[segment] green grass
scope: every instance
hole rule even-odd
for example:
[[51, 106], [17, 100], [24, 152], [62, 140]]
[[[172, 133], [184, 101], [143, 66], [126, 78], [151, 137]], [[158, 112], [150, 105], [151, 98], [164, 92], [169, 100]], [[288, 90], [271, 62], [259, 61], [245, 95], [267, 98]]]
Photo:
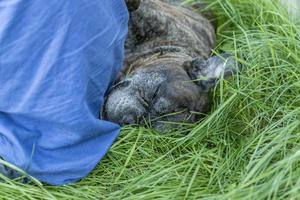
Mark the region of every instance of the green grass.
[[296, 22], [289, 20], [283, 8], [277, 5], [274, 0], [208, 0], [210, 6], [215, 12], [219, 20], [217, 51], [225, 51], [230, 52], [240, 58], [246, 67], [243, 72], [227, 81], [222, 81], [214, 92], [214, 104], [211, 113], [198, 123], [185, 127], [175, 132], [163, 135], [144, 128], [124, 127], [118, 140], [101, 163], [88, 177], [77, 183], [66, 186], [57, 187], [40, 184], [36, 182], [25, 184], [5, 179], [0, 182], [0, 199], [103, 199], [200, 199], [300, 199], [300, 29]]

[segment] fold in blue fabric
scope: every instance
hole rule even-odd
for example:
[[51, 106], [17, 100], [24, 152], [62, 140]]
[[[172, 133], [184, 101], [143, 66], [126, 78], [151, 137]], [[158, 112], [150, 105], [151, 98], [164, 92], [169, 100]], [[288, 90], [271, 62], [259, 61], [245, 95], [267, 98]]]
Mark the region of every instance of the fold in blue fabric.
[[128, 13], [124, 0], [4, 0], [0, 1], [0, 134], [0, 157], [22, 169], [30, 175], [44, 182], [55, 185], [67, 184], [78, 180], [86, 176], [97, 164], [106, 153], [119, 133], [120, 127], [116, 124], [99, 119], [99, 113], [104, 100], [104, 96], [121, 67], [124, 56], [124, 44], [127, 33]]

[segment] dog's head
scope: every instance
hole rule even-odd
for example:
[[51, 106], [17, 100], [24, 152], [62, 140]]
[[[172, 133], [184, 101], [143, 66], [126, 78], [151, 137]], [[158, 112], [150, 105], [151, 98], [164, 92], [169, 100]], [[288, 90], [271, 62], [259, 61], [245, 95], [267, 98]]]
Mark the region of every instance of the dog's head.
[[197, 120], [196, 115], [192, 112], [201, 113], [205, 113], [208, 111], [210, 102], [209, 95], [210, 90], [218, 81], [222, 77], [226, 78], [233, 74], [237, 69], [237, 65], [234, 58], [226, 54], [221, 54], [221, 56], [214, 56], [207, 60], [200, 59], [196, 59], [188, 61], [182, 61], [174, 59], [160, 59], [137, 68], [112, 88], [107, 97], [103, 112], [103, 117], [108, 120], [115, 122], [121, 125], [143, 123], [144, 120], [151, 121], [154, 128], [161, 130], [165, 129], [165, 125], [160, 121], [181, 122], [193, 122]]

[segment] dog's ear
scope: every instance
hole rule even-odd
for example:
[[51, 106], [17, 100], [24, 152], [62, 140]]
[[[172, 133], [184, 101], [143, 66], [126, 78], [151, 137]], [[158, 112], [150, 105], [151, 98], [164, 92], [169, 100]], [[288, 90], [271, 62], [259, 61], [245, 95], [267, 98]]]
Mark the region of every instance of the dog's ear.
[[223, 53], [218, 56], [214, 56], [206, 60], [198, 58], [195, 59], [191, 61], [188, 61], [184, 62], [183, 66], [189, 76], [190, 76], [191, 80], [196, 81], [196, 82], [202, 89], [207, 91], [216, 85], [216, 84], [220, 78], [227, 78], [238, 71], [241, 67], [241, 66], [236, 60], [233, 56], [229, 55], [230, 54]]
[[138, 9], [140, 4], [141, 0], [126, 0], [126, 4], [129, 11], [130, 12], [132, 12]]

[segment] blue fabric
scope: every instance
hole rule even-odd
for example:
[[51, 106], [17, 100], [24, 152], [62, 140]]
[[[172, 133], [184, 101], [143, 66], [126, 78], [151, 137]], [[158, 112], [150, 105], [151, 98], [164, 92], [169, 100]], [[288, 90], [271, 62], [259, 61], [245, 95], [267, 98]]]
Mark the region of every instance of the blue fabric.
[[88, 174], [105, 154], [119, 133], [119, 126], [110, 122], [99, 120], [99, 114], [105, 93], [121, 67], [124, 54], [124, 43], [127, 33], [128, 13], [124, 0], [0, 0], [0, 142], [0, 155], [5, 160], [19, 167], [32, 176], [44, 182], [55, 185], [59, 185], [77, 181]]

